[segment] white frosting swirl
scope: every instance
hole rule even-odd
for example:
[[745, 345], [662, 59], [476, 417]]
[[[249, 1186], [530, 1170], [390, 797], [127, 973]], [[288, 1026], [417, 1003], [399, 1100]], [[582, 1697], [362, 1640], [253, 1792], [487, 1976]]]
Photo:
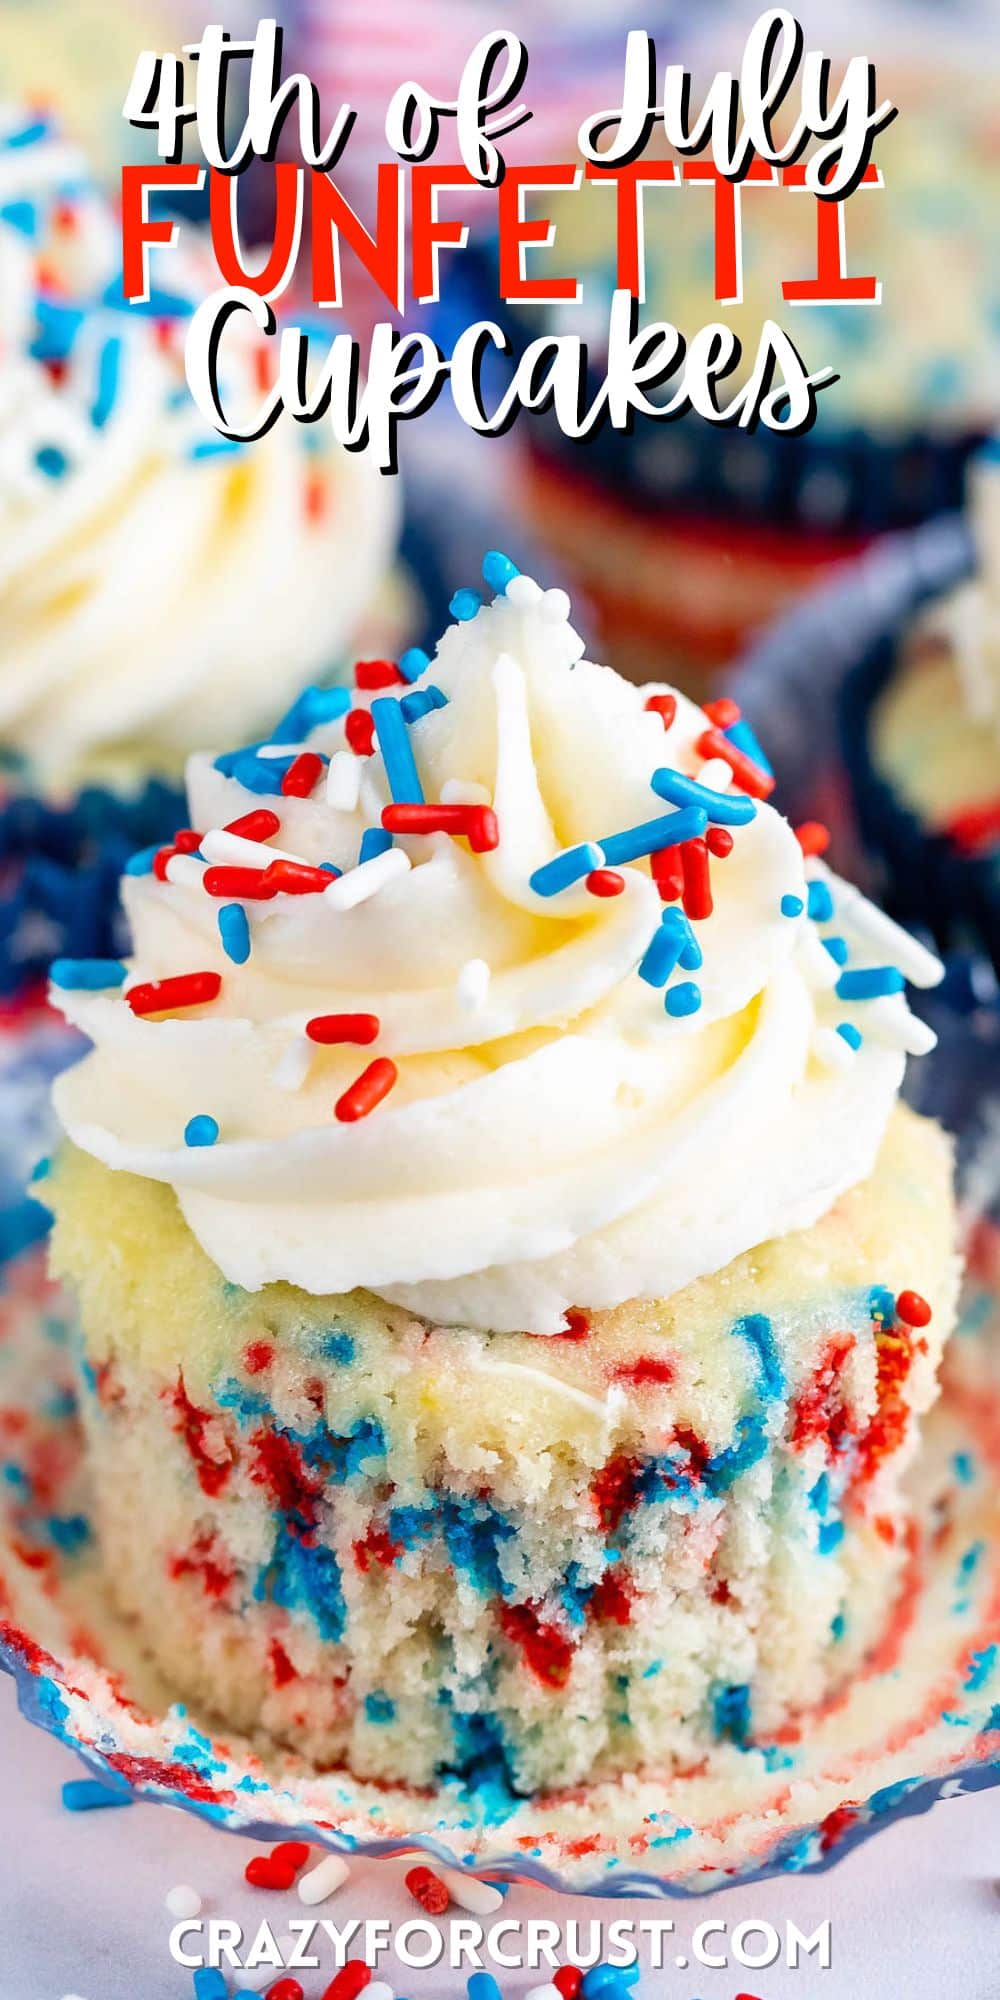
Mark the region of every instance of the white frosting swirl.
[[[243, 966], [227, 959], [197, 857], [172, 860], [166, 882], [147, 874], [124, 883], [136, 948], [129, 983], [211, 968], [223, 976], [218, 1000], [167, 1020], [136, 1019], [123, 995], [56, 990], [55, 1002], [94, 1039], [95, 1050], [57, 1085], [57, 1108], [74, 1141], [112, 1166], [171, 1182], [192, 1230], [229, 1280], [250, 1288], [283, 1278], [319, 1294], [365, 1286], [435, 1321], [552, 1333], [568, 1307], [608, 1307], [635, 1295], [665, 1296], [764, 1239], [810, 1223], [871, 1170], [903, 1073], [904, 1050], [928, 1045], [900, 994], [851, 1006], [830, 991], [838, 970], [807, 915], [785, 913], [808, 893], [802, 851], [786, 822], [766, 804], [735, 835], [731, 854], [713, 863], [714, 913], [695, 926], [703, 952], [699, 1011], [675, 1018], [636, 970], [662, 914], [647, 860], [621, 867], [625, 890], [605, 901], [578, 885], [545, 899], [530, 887], [531, 874], [562, 850], [670, 812], [649, 785], [664, 764], [691, 776], [703, 767], [704, 713], [679, 696], [671, 728], [643, 705], [649, 693], [582, 659], [565, 597], [519, 577], [472, 619], [447, 631], [427, 676], [448, 701], [409, 726], [426, 799], [492, 799], [500, 845], [479, 855], [446, 833], [396, 838], [401, 854], [376, 894], [346, 909], [342, 882], [329, 892], [246, 903], [253, 948]], [[341, 762], [308, 799], [257, 796], [199, 756], [188, 770], [192, 821], [217, 859], [226, 848], [203, 834], [263, 805], [281, 815], [273, 846], [308, 861], [354, 869], [364, 827], [376, 825], [390, 796], [379, 752], [363, 761], [357, 805], [331, 806], [345, 780]], [[894, 959], [925, 984], [936, 978], [936, 962], [848, 889], [834, 885], [836, 928], [856, 944], [851, 964]], [[338, 1123], [333, 1102], [374, 1056], [399, 1067], [390, 1097], [358, 1124]], [[381, 1026], [371, 1048], [317, 1047], [302, 1032], [313, 1015], [374, 1012]], [[202, 1112], [218, 1121], [218, 1143], [201, 1149], [181, 1143], [186, 1120]], [[344, 720], [314, 730], [311, 745], [337, 757]], [[844, 1020], [864, 1030], [856, 1053], [834, 1029]]]
[[[44, 132], [28, 144], [0, 114], [0, 203], [19, 220], [0, 229], [0, 667], [0, 743], [26, 760], [34, 777], [53, 793], [72, 788], [85, 776], [179, 771], [193, 748], [261, 732], [309, 677], [331, 670], [350, 648], [393, 559], [399, 495], [364, 458], [340, 450], [327, 427], [276, 426], [265, 440], [243, 450], [229, 448], [203, 424], [186, 387], [176, 293], [195, 301], [212, 287], [195, 254], [163, 253], [155, 268], [175, 300], [173, 322], [107, 304], [121, 250], [111, 212], [84, 182], [75, 154]], [[227, 367], [250, 373], [256, 357], [227, 343]]]

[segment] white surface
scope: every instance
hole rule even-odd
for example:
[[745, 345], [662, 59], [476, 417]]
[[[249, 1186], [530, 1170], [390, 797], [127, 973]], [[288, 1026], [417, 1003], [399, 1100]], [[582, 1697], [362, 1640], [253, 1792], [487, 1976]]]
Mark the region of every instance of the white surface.
[[[662, 1974], [645, 1976], [638, 1993], [645, 2000], [952, 2000], [996, 2000], [1000, 1986], [1000, 1790], [940, 1804], [930, 1815], [889, 1828], [824, 1876], [791, 1877], [702, 1899], [664, 1903], [599, 1903], [517, 1886], [507, 1896], [504, 1917], [551, 1920], [671, 1916], [677, 1927]], [[255, 1846], [181, 1812], [149, 1804], [72, 1816], [61, 1805], [60, 1786], [83, 1770], [74, 1756], [17, 1716], [11, 1684], [0, 1675], [0, 2000], [192, 2000], [192, 1975], [170, 1961], [164, 1897], [180, 1881], [199, 1889], [208, 1915], [230, 1917], [253, 1929], [266, 1914], [280, 1935], [287, 1920], [304, 1914], [297, 1900], [246, 1889], [241, 1872]], [[724, 1917], [731, 1930], [750, 1917], [812, 1931], [827, 1916], [832, 1920], [833, 1963], [824, 1973], [808, 1960], [800, 1970], [675, 1968], [698, 1923]], [[407, 1862], [354, 1863], [350, 1881], [321, 1913], [341, 1923], [353, 1916], [402, 1920], [420, 1914], [401, 1885]], [[464, 1972], [405, 1972], [385, 1958], [377, 1975], [412, 2000], [460, 2000], [466, 1989]], [[518, 2000], [546, 1977], [529, 1969], [497, 1973], [505, 2000]], [[335, 1967], [331, 1955], [325, 1973], [302, 1974], [307, 2000], [318, 2000]]]

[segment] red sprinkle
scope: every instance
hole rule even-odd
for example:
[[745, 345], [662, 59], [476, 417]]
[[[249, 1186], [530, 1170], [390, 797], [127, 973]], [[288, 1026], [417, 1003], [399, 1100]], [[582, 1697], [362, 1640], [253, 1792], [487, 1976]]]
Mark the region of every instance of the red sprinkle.
[[677, 703], [676, 697], [673, 693], [650, 696], [643, 705], [646, 711], [658, 714], [661, 718], [665, 730], [669, 730], [672, 725], [676, 715]]
[[951, 818], [942, 829], [961, 850], [973, 853], [995, 840], [1000, 832], [1000, 799], [985, 804], [968, 808]]
[[724, 859], [731, 853], [734, 843], [734, 837], [727, 827], [713, 825], [708, 828], [705, 835], [705, 842], [710, 854], [719, 859]]
[[273, 1361], [274, 1350], [270, 1343], [264, 1340], [258, 1340], [248, 1344], [244, 1351], [243, 1358], [244, 1367], [249, 1374], [256, 1375], [267, 1369]]
[[932, 1317], [931, 1307], [921, 1295], [910, 1289], [905, 1289], [896, 1298], [896, 1314], [907, 1326], [921, 1328], [928, 1325]]
[[542, 1616], [540, 1605], [530, 1603], [501, 1605], [499, 1615], [501, 1628], [505, 1637], [521, 1651], [529, 1668], [544, 1685], [555, 1688], [563, 1688], [570, 1675], [574, 1649], [565, 1634], [554, 1624]]
[[769, 797], [775, 786], [775, 779], [763, 770], [742, 752], [717, 728], [708, 728], [697, 740], [698, 753], [706, 758], [721, 757], [729, 766], [742, 789], [751, 796], [762, 799]]
[[286, 1651], [277, 1638], [272, 1638], [269, 1647], [269, 1661], [275, 1686], [279, 1688], [299, 1678]]
[[280, 819], [276, 814], [268, 809], [255, 809], [229, 823], [224, 830], [237, 836], [256, 842], [266, 841], [280, 830]]
[[652, 1385], [668, 1385], [674, 1381], [676, 1372], [674, 1364], [669, 1358], [647, 1355], [640, 1355], [631, 1361], [618, 1364], [613, 1370], [612, 1379], [617, 1382], [628, 1383], [638, 1387]]
[[615, 1623], [623, 1627], [630, 1623], [633, 1603], [633, 1590], [627, 1577], [621, 1572], [609, 1571], [596, 1586], [587, 1603], [586, 1609], [588, 1618], [599, 1623]]
[[713, 725], [722, 730], [729, 728], [741, 719], [741, 710], [738, 704], [730, 698], [720, 697], [703, 704], [703, 711]]
[[355, 1122], [369, 1115], [391, 1091], [397, 1080], [398, 1072], [395, 1064], [387, 1057], [374, 1060], [336, 1101], [334, 1109], [336, 1118], [341, 1122]]
[[202, 835], [193, 828], [181, 828], [174, 836], [174, 849], [177, 854], [192, 854], [200, 845]]
[[582, 1970], [575, 1966], [569, 1965], [554, 1972], [551, 1983], [556, 1987], [565, 2000], [577, 2000], [584, 1977]]
[[417, 1902], [431, 1915], [442, 1915], [451, 1902], [450, 1893], [442, 1880], [429, 1867], [421, 1866], [409, 1870], [405, 1877], [405, 1885]]
[[244, 1872], [245, 1879], [252, 1886], [270, 1891], [286, 1891], [293, 1886], [297, 1869], [286, 1862], [279, 1861], [276, 1853], [254, 1856], [246, 1865]]
[[564, 1313], [564, 1327], [556, 1337], [576, 1341], [587, 1338], [591, 1331], [591, 1322], [589, 1316], [580, 1308], [567, 1308]]
[[381, 822], [384, 829], [393, 833], [418, 835], [439, 832], [466, 837], [473, 851], [479, 853], [495, 849], [499, 844], [498, 822], [491, 807], [457, 804], [393, 803], [382, 810]]
[[826, 852], [830, 844], [831, 836], [828, 827], [820, 821], [805, 821], [794, 829], [796, 838], [804, 855], [808, 858], [820, 856]]
[[306, 1023], [306, 1035], [314, 1042], [325, 1045], [345, 1043], [371, 1044], [378, 1038], [381, 1025], [379, 1017], [368, 1013], [343, 1013], [315, 1016]]
[[305, 751], [296, 756], [281, 780], [281, 791], [284, 796], [306, 798], [311, 794], [324, 768], [323, 760], [317, 752]]
[[711, 915], [713, 909], [708, 850], [704, 838], [695, 838], [681, 844], [680, 850], [683, 880], [683, 907], [688, 918], [695, 921], [704, 919]]
[[269, 864], [266, 871], [266, 880], [273, 885], [274, 890], [287, 894], [304, 894], [323, 893], [340, 874], [340, 870], [328, 870], [285, 859], [279, 858]]
[[278, 892], [270, 868], [255, 868], [243, 866], [211, 865], [204, 871], [203, 888], [210, 896], [225, 900], [269, 900]]
[[221, 974], [210, 971], [203, 971], [140, 984], [132, 988], [125, 996], [134, 1014], [142, 1016], [207, 1004], [217, 998], [222, 986]]
[[350, 711], [345, 720], [345, 734], [348, 745], [355, 754], [361, 756], [371, 756], [374, 751], [374, 725], [370, 712], [364, 708]]
[[266, 1990], [265, 2000], [304, 2000], [304, 1990], [299, 1982], [291, 1976], [287, 1976], [280, 1979]]
[[405, 677], [394, 662], [386, 659], [371, 659], [357, 662], [355, 668], [355, 682], [359, 690], [372, 691], [405, 683]]
[[592, 871], [585, 879], [585, 887], [590, 894], [599, 898], [612, 898], [622, 893], [625, 887], [625, 877], [615, 870], [602, 868]]
[[309, 1843], [298, 1841], [279, 1842], [272, 1851], [272, 1859], [291, 1868], [297, 1873], [305, 1866], [310, 1857]]
[[362, 1960], [353, 1959], [348, 1961], [324, 1990], [321, 2000], [356, 2000], [356, 1996], [370, 1983], [372, 1975], [371, 1968]]
[[683, 887], [683, 867], [680, 849], [675, 846], [654, 852], [650, 858], [651, 873], [663, 902], [674, 902], [680, 897]]
[[167, 881], [167, 865], [177, 851], [173, 845], [166, 845], [158, 850], [153, 860], [153, 875], [160, 881]]

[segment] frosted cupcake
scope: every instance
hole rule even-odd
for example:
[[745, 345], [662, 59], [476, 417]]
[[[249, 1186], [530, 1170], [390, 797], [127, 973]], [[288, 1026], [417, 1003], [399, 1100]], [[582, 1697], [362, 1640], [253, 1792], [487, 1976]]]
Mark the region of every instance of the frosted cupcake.
[[[385, 584], [394, 555], [398, 511], [393, 487], [323, 432], [281, 424], [253, 448], [233, 448], [202, 423], [186, 387], [183, 369], [184, 321], [197, 292], [190, 259], [170, 264], [170, 283], [139, 313], [123, 306], [114, 219], [72, 152], [41, 122], [7, 115], [0, 129], [0, 281], [6, 318], [0, 413], [0, 744], [5, 770], [0, 832], [4, 862], [2, 974], [15, 986], [57, 948], [110, 949], [114, 939], [97, 925], [111, 882], [131, 848], [173, 831], [183, 811], [180, 783], [185, 757], [197, 746], [265, 732], [305, 681], [344, 660]], [[250, 347], [229, 364], [249, 381], [258, 358]]]
[[887, 868], [890, 893], [899, 908], [930, 926], [944, 945], [968, 940], [986, 948], [1000, 969], [1000, 448], [994, 443], [976, 458], [969, 477], [969, 510], [976, 560], [975, 575], [939, 598], [854, 670], [844, 694], [846, 751], [854, 779], [863, 831]]
[[95, 1046], [56, 1088], [67, 1139], [45, 1188], [56, 1214], [52, 1265], [79, 1293], [85, 1349], [85, 1408], [104, 1559], [113, 1594], [179, 1692], [223, 1720], [379, 1780], [499, 1777], [522, 1793], [700, 1759], [718, 1744], [766, 1744], [792, 1713], [831, 1694], [877, 1641], [900, 1579], [909, 1521], [902, 1483], [953, 1315], [956, 1281], [949, 1147], [939, 1130], [898, 1105], [905, 1058], [934, 1040], [907, 1010], [903, 978], [933, 984], [938, 962], [823, 867], [815, 827], [796, 835], [767, 802], [771, 782], [731, 705], [701, 710], [665, 687], [641, 691], [584, 658], [562, 591], [544, 591], [496, 553], [484, 563], [488, 600], [462, 589], [434, 659], [408, 655], [397, 674], [360, 669], [354, 693], [307, 695], [272, 745], [191, 762], [190, 842], [124, 887], [135, 952], [127, 965], [56, 966], [53, 998]]

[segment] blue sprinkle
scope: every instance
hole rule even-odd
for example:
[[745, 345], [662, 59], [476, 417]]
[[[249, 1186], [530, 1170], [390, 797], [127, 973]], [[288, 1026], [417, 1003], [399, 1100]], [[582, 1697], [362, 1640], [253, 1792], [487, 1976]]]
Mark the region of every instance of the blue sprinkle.
[[424, 796], [413, 754], [405, 719], [402, 714], [399, 701], [391, 697], [382, 697], [372, 702], [371, 713], [392, 797], [396, 803], [423, 803]]
[[184, 1139], [186, 1146], [194, 1148], [209, 1147], [215, 1144], [219, 1135], [219, 1124], [210, 1114], [197, 1114], [188, 1121], [184, 1131]]
[[820, 1525], [818, 1536], [818, 1551], [821, 1556], [827, 1556], [835, 1552], [844, 1539], [845, 1530], [842, 1521], [834, 1520]]
[[402, 697], [399, 703], [400, 710], [407, 725], [411, 725], [428, 713], [447, 705], [447, 698], [441, 689], [429, 684], [426, 688], [418, 689]]
[[678, 964], [689, 970], [697, 969], [702, 962], [702, 954], [686, 917], [679, 911], [671, 909], [666, 911], [638, 967], [639, 976], [651, 987], [663, 988]]
[[887, 966], [860, 969], [843, 972], [837, 983], [836, 991], [839, 997], [845, 1000], [866, 1000], [902, 992], [905, 984], [902, 974], [896, 967]]
[[598, 1964], [586, 1973], [580, 1989], [583, 2000], [612, 2000], [626, 1992], [639, 1976], [637, 1966], [611, 1966], [607, 1964]]
[[159, 845], [154, 845], [133, 853], [126, 861], [124, 865], [124, 873], [130, 876], [140, 876], [152, 872], [154, 860], [159, 850]]
[[771, 1321], [765, 1314], [753, 1313], [737, 1318], [731, 1329], [734, 1336], [744, 1339], [753, 1352], [757, 1363], [759, 1384], [762, 1395], [769, 1401], [777, 1400], [784, 1394], [786, 1385], [785, 1376]]
[[834, 934], [822, 940], [823, 945], [836, 964], [842, 966], [846, 965], [849, 955], [849, 950], [845, 939], [841, 936]]
[[745, 755], [768, 777], [772, 777], [774, 773], [747, 719], [741, 718], [724, 731], [727, 740]]
[[805, 907], [801, 898], [793, 894], [786, 894], [781, 897], [780, 906], [781, 914], [787, 918], [795, 919], [801, 915]]
[[830, 1622], [830, 1634], [833, 1641], [838, 1644], [843, 1638], [846, 1631], [846, 1617], [844, 1611], [838, 1611]]
[[63, 1806], [71, 1812], [76, 1812], [132, 1805], [133, 1799], [131, 1791], [122, 1785], [115, 1785], [96, 1779], [80, 1779], [64, 1782], [61, 1793]]
[[418, 680], [430, 665], [430, 657], [424, 649], [415, 646], [407, 649], [401, 654], [398, 663], [399, 671], [409, 683]]
[[749, 1739], [750, 1729], [750, 1687], [746, 1684], [736, 1684], [717, 1689], [713, 1699], [713, 1717], [716, 1734], [720, 1739], [726, 1738], [739, 1747], [744, 1747]]
[[230, 960], [239, 965], [246, 963], [251, 953], [251, 937], [249, 921], [245, 909], [238, 903], [223, 905], [218, 912], [218, 928], [223, 949]]
[[69, 465], [69, 460], [65, 452], [55, 445], [47, 444], [38, 448], [35, 453], [35, 465], [48, 478], [57, 479], [65, 475]]
[[17, 230], [31, 241], [36, 239], [38, 232], [37, 225], [38, 217], [35, 202], [25, 199], [13, 201], [0, 205], [0, 221]]
[[810, 881], [808, 885], [808, 916], [815, 922], [830, 921], [834, 915], [834, 902], [828, 885], [824, 880], [817, 878]]
[[895, 1320], [895, 1295], [887, 1286], [875, 1285], [870, 1288], [868, 1299], [868, 1310], [872, 1320], [887, 1325]]
[[470, 1976], [467, 1983], [468, 2000], [502, 2000], [501, 1990], [492, 1975], [483, 1971], [477, 1971]]
[[628, 862], [703, 835], [707, 824], [707, 815], [701, 807], [689, 807], [600, 839], [599, 843], [608, 867]]
[[238, 751], [225, 753], [214, 760], [214, 768], [223, 775], [232, 778], [245, 789], [262, 796], [276, 796], [280, 794], [283, 777], [293, 762], [292, 755], [264, 758], [257, 756], [258, 745]]
[[482, 600], [477, 592], [468, 588], [462, 588], [455, 592], [450, 601], [449, 608], [451, 615], [460, 622], [466, 622], [474, 618], [481, 607]]
[[519, 569], [508, 556], [497, 550], [490, 550], [484, 557], [482, 565], [483, 578], [488, 587], [497, 595], [504, 594], [509, 583], [520, 574]]
[[50, 128], [47, 120], [37, 119], [13, 132], [5, 135], [2, 144], [4, 150], [12, 150], [26, 148], [39, 142], [46, 137]]
[[211, 438], [200, 439], [190, 447], [187, 456], [193, 462], [201, 462], [225, 455], [239, 454], [244, 448], [242, 441], [218, 435]]
[[393, 844], [393, 837], [387, 830], [380, 827], [371, 827], [364, 830], [361, 840], [358, 859], [359, 865], [389, 850]]
[[367, 1720], [375, 1724], [387, 1724], [395, 1718], [396, 1710], [394, 1701], [382, 1691], [375, 1691], [366, 1695], [364, 1705]]
[[756, 816], [756, 803], [747, 796], [738, 792], [720, 793], [667, 767], [654, 772], [650, 781], [652, 789], [666, 801], [677, 806], [697, 806], [703, 808], [710, 823], [733, 826], [744, 826]]
[[112, 413], [118, 394], [122, 348], [121, 338], [115, 334], [105, 341], [99, 357], [97, 391], [90, 413], [92, 425], [98, 429], [103, 428]]
[[564, 851], [535, 871], [529, 879], [529, 886], [537, 895], [548, 898], [575, 884], [593, 871], [602, 867], [604, 859], [603, 849], [590, 841]]
[[[958, 1451], [953, 1454], [952, 1465], [956, 1477], [962, 1485], [971, 1485], [975, 1479], [975, 1462], [973, 1457], [968, 1451]], [[38, 1168], [34, 1177], [38, 1178]]]
[[684, 981], [669, 989], [666, 994], [664, 1003], [667, 1014], [675, 1018], [679, 1018], [692, 1015], [700, 1009], [702, 1002], [700, 989], [694, 982]]
[[863, 1039], [862, 1035], [854, 1025], [848, 1022], [838, 1023], [836, 1032], [855, 1052], [861, 1047]]
[[215, 1967], [201, 1967], [193, 1973], [193, 1984], [195, 2000], [227, 2000], [228, 1990], [226, 1979], [220, 1969]]
[[356, 1350], [355, 1341], [349, 1333], [339, 1330], [334, 1330], [322, 1337], [321, 1352], [337, 1366], [348, 1366], [354, 1362]]
[[342, 687], [326, 689], [313, 685], [304, 689], [276, 726], [270, 739], [274, 743], [297, 742], [305, 738], [316, 727], [338, 720], [349, 711], [351, 700], [350, 690]]
[[117, 960], [56, 958], [50, 968], [50, 978], [53, 985], [63, 989], [91, 991], [102, 991], [121, 986], [126, 976], [126, 966]]
[[980, 1692], [990, 1679], [997, 1663], [998, 1647], [994, 1642], [971, 1654], [970, 1667], [963, 1685], [967, 1692]]

